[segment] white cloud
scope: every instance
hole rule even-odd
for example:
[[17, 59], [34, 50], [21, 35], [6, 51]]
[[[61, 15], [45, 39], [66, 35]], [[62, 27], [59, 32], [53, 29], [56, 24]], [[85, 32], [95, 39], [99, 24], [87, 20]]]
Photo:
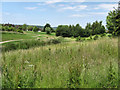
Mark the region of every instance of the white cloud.
[[100, 4], [99, 6], [98, 4], [98, 9], [102, 9], [111, 10], [115, 9], [113, 7], [117, 8], [118, 6], [118, 4]]
[[79, 14], [74, 14], [70, 16], [68, 17], [85, 17], [85, 15]]
[[[43, 3], [38, 3], [38, 5], [47, 5], [54, 4], [60, 2], [85, 2], [85, 0], [73, 0], [75, 1], [71, 0], [47, 0], [45, 1], [40, 1]], [[61, 6], [62, 6], [62, 5], [61, 4]]]
[[63, 2], [65, 0], [48, 0], [50, 1], [45, 1], [46, 4], [51, 4], [59, 2]]
[[60, 8], [60, 11], [66, 10], [70, 10], [79, 11], [87, 8], [87, 5], [80, 5], [76, 6], [66, 6], [62, 8]]
[[95, 12], [93, 13], [89, 13], [92, 15], [107, 15], [108, 12]]
[[25, 7], [25, 9], [30, 10], [34, 10], [38, 8], [39, 7]]
[[0, 0], [3, 2], [46, 2], [47, 1], [48, 3], [59, 2], [57, 1], [62, 2], [118, 2], [120, 0]]
[[90, 13], [80, 14], [74, 14], [69, 16], [69, 17], [73, 17], [77, 18], [82, 17], [95, 16], [100, 16], [98, 15], [102, 16], [100, 15], [105, 16], [107, 15], [107, 12], [92, 12], [94, 13]]

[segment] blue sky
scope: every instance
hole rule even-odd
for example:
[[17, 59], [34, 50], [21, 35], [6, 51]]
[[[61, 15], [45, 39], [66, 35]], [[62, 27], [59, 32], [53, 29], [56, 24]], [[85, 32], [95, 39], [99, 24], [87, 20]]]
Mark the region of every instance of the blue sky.
[[100, 21], [102, 20], [104, 25], [106, 24], [106, 17], [109, 11], [114, 9], [112, 8], [115, 7], [117, 8], [117, 2], [85, 2], [84, 0], [81, 2], [61, 2], [61, 0], [59, 0], [56, 2], [57, 0], [50, 0], [46, 2], [2, 2], [2, 23], [9, 23], [7, 22], [14, 24], [23, 24], [25, 23], [29, 25], [45, 25], [46, 23], [50, 23], [52, 27], [53, 26], [57, 26], [62, 24], [63, 25], [70, 25], [68, 24], [74, 25], [78, 23], [83, 27], [88, 23], [86, 22], [91, 22], [91, 23], [97, 20]]

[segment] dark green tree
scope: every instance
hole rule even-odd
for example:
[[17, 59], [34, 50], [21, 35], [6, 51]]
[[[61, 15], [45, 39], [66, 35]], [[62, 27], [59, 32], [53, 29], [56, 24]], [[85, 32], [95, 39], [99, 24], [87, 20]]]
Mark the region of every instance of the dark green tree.
[[114, 9], [114, 10], [109, 12], [107, 18], [106, 19], [107, 25], [106, 25], [110, 34], [111, 33], [114, 35], [119, 35], [120, 31], [120, 23], [119, 25], [120, 21], [120, 11], [118, 9]]
[[46, 34], [51, 34], [51, 28], [50, 27], [46, 27], [45, 30]]
[[24, 31], [28, 30], [27, 29], [27, 25], [25, 24], [23, 24], [22, 29]]
[[45, 28], [47, 27], [51, 28], [51, 25], [47, 23], [43, 28], [43, 30], [41, 31], [45, 32]]
[[34, 26], [33, 29], [34, 32], [38, 32], [39, 28], [36, 26]]

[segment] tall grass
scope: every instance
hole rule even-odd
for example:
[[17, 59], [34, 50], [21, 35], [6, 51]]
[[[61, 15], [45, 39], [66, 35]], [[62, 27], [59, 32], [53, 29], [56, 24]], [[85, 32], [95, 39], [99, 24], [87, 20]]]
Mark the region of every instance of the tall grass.
[[60, 43], [65, 39], [59, 38], [53, 38], [55, 39], [50, 39], [45, 41], [41, 40], [43, 41], [39, 40], [30, 40], [16, 41], [3, 44], [2, 43], [2, 47], [1, 46], [0, 48], [2, 48], [2, 53], [3, 52], [14, 50], [23, 49], [29, 49], [30, 48], [43, 46], [52, 44], [56, 44]]
[[113, 39], [107, 38], [103, 38], [98, 40], [85, 42], [69, 42], [52, 45], [44, 46], [36, 48], [32, 48], [27, 50], [19, 50], [2, 53], [2, 63], [0, 66], [2, 66], [2, 87], [5, 88], [105, 88], [109, 87], [109, 88], [113, 87], [116, 88], [118, 84], [118, 57], [118, 53], [117, 38], [111, 38]]

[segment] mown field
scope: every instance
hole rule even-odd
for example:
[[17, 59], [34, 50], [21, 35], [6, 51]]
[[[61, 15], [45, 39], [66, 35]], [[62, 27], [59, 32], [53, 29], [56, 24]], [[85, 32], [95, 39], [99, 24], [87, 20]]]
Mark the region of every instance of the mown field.
[[29, 40], [34, 39], [38, 39], [39, 38], [44, 40], [45, 39], [48, 37], [50, 38], [55, 36], [55, 33], [53, 33], [50, 35], [48, 35], [44, 32], [36, 32], [28, 31], [24, 31], [24, 33], [22, 34], [14, 32], [10, 31], [12, 32], [5, 31], [4, 31], [0, 32], [0, 33], [2, 36], [2, 41], [15, 40], [24, 40], [28, 39], [26, 40], [31, 39]]
[[75, 41], [59, 43], [60, 44], [49, 45], [37, 47], [35, 47], [28, 49], [21, 49], [2, 53], [1, 63], [2, 69], [2, 87], [5, 88], [103, 88], [107, 87], [109, 88], [114, 87], [115, 89], [118, 85], [118, 40], [119, 39], [115, 38], [104, 37], [97, 40], [93, 40], [82, 42], [75, 42]]

